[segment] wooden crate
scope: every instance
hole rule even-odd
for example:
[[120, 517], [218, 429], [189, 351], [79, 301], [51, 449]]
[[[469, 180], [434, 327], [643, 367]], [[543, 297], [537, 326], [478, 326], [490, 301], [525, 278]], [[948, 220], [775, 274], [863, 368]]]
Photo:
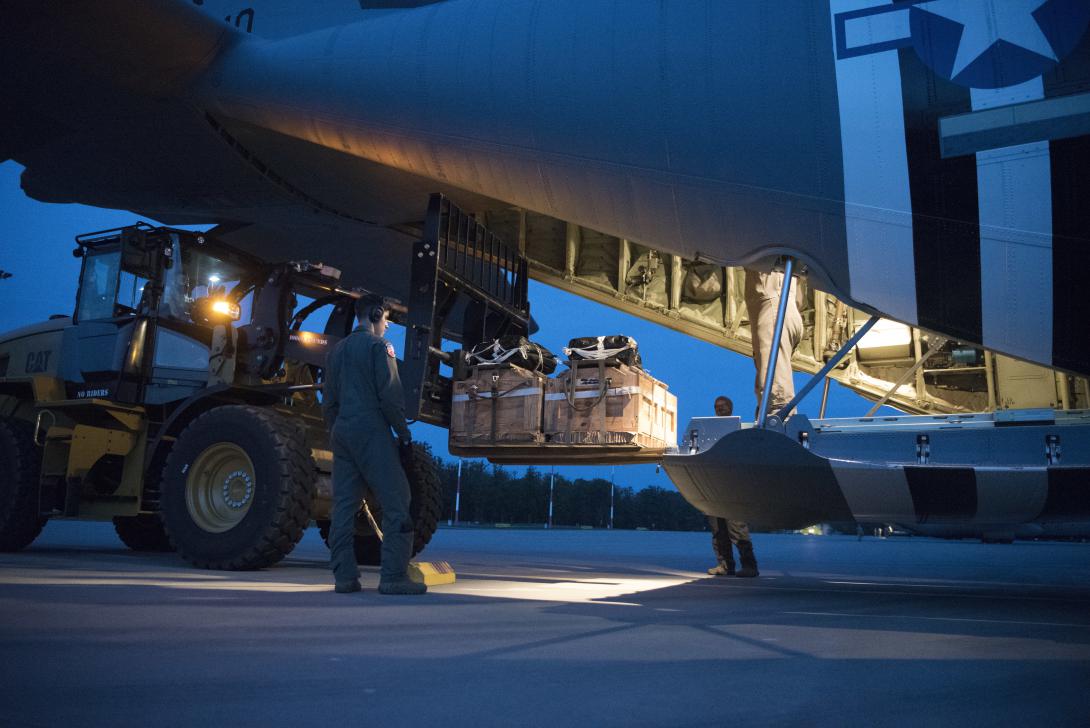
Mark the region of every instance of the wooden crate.
[[632, 445], [649, 450], [659, 451], [676, 446], [677, 414], [676, 396], [668, 392], [666, 385], [640, 369], [621, 364], [605, 364], [597, 362], [572, 362], [575, 367], [546, 382], [543, 430], [547, 444], [612, 446]]
[[451, 447], [486, 447], [491, 445], [538, 444], [542, 442], [542, 413], [544, 390], [546, 379], [544, 375], [512, 365], [472, 367], [469, 378], [453, 383], [452, 411], [449, 439]]

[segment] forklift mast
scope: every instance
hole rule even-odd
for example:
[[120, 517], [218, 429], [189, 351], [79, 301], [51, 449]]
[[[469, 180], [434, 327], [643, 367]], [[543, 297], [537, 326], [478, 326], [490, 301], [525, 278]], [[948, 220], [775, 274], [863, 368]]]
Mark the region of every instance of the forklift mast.
[[[432, 194], [429, 202], [423, 237], [414, 244], [405, 337], [404, 360], [401, 372], [406, 398], [406, 417], [444, 427], [450, 426], [452, 381], [463, 376], [466, 368], [466, 353], [478, 344], [504, 336], [528, 336], [532, 327], [528, 297], [528, 262], [522, 252], [503, 241], [441, 194]], [[443, 351], [443, 340], [459, 343], [460, 349]], [[450, 369], [450, 376], [443, 373], [444, 366]]]

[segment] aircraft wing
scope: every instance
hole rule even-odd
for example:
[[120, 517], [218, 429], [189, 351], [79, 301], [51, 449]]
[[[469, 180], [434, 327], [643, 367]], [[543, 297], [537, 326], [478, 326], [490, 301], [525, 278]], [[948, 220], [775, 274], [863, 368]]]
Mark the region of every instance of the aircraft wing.
[[467, 210], [518, 207], [682, 257], [727, 265], [760, 264], [787, 253], [804, 261], [814, 284], [854, 306], [1046, 366], [1090, 374], [1090, 339], [1080, 334], [1090, 309], [1076, 284], [1090, 262], [1090, 230], [1083, 209], [1090, 152], [1085, 94], [1090, 80], [1089, 8], [1071, 0], [892, 3], [873, 0], [812, 0], [787, 3], [741, 2], [454, 0], [392, 10], [347, 3], [260, 3], [221, 19], [222, 2], [108, 2], [56, 10], [27, 6], [4, 31], [8, 98], [15, 98], [0, 149], [27, 166], [23, 187], [35, 198], [133, 209], [170, 221], [214, 221], [271, 230], [320, 250], [337, 251], [361, 271], [419, 216], [424, 191], [445, 191]]

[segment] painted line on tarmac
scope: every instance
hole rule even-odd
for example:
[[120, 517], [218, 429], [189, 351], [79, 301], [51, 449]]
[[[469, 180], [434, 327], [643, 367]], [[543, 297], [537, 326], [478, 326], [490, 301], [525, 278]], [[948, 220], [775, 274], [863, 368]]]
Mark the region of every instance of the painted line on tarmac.
[[785, 611], [780, 614], [810, 616], [820, 616], [844, 618], [865, 618], [888, 619], [921, 620], [947, 622], [1000, 624], [1024, 626], [1039, 626], [1090, 629], [1090, 624], [1045, 622], [1013, 620], [1004, 620], [973, 618], [934, 617], [910, 615], [892, 615], [797, 611]]
[[922, 583], [886, 582], [837, 581], [825, 580], [829, 584], [851, 585], [874, 586], [920, 587], [929, 588], [966, 588], [961, 584], [944, 584]]
[[[857, 594], [898, 595], [946, 599], [959, 598], [1016, 601], [1034, 601], [1080, 603], [1090, 603], [1088, 596], [1058, 596], [1012, 595], [993, 593], [948, 592], [930, 593], [923, 591], [900, 591], [893, 589], [842, 589], [798, 586], [782, 583], [775, 586], [756, 583], [747, 578], [743, 584], [738, 580], [721, 579], [717, 577], [708, 577], [692, 581], [693, 587], [798, 592], [812, 592], [838, 594]], [[890, 586], [904, 586], [898, 584]]]
[[63, 587], [95, 586], [152, 587], [183, 590], [294, 592], [313, 592], [332, 591], [332, 586], [328, 584], [311, 584], [263, 581], [171, 581], [141, 578], [78, 578], [22, 577], [1, 577], [0, 584], [16, 586], [40, 586]]

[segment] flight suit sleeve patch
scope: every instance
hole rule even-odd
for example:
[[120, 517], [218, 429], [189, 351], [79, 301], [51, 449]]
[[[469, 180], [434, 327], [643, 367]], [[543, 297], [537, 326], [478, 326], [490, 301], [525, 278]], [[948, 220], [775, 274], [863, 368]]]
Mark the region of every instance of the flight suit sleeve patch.
[[386, 351], [389, 357], [396, 359], [396, 353], [393, 344], [389, 342], [386, 342]]

